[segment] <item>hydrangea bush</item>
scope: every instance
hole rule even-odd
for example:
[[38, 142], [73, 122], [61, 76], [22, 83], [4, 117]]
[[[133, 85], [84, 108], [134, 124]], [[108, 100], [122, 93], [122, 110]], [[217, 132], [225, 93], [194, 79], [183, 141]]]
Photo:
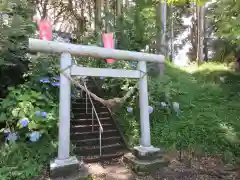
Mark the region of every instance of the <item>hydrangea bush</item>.
[[[2, 109], [0, 112], [0, 122], [6, 122], [6, 128], [1, 129], [1, 131], [5, 137], [7, 142], [14, 142], [21, 139], [26, 139], [32, 142], [38, 141], [42, 136], [42, 135], [55, 132], [51, 130], [57, 126], [58, 108], [58, 104], [56, 98], [50, 94], [52, 88], [60, 87], [60, 76], [54, 76], [52, 77], [39, 77], [39, 82], [38, 86], [42, 87], [43, 93], [37, 91], [30, 88], [28, 84], [22, 85], [17, 88], [9, 88], [9, 93], [8, 97], [1, 102]], [[72, 98], [77, 96], [82, 92], [77, 89], [73, 89]]]
[[[48, 96], [44, 93], [38, 92], [25, 85], [22, 85], [17, 88], [9, 88], [9, 94], [0, 104], [1, 108], [0, 115], [0, 123], [6, 123], [6, 127], [1, 130], [5, 137], [6, 141], [10, 142], [14, 142], [18, 140], [22, 140], [26, 141], [35, 142], [37, 141], [45, 134], [53, 133], [57, 126], [58, 109], [58, 105], [56, 100], [53, 96]], [[46, 83], [47, 79], [41, 79], [41, 83]], [[55, 86], [57, 82], [53, 82], [48, 85]]]

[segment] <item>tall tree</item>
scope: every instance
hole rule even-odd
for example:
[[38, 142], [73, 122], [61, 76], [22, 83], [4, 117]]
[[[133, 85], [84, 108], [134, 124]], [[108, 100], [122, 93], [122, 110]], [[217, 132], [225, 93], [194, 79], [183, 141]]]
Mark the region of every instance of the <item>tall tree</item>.
[[163, 0], [162, 2], [161, 0], [161, 28], [162, 26], [161, 35], [161, 42], [162, 50], [161, 50], [164, 55], [166, 56], [167, 54], [167, 48], [168, 48], [166, 39], [167, 27], [167, 0]]
[[104, 8], [105, 16], [105, 32], [110, 32], [110, 7], [109, 0], [105, 0], [105, 10]]
[[123, 5], [123, 0], [116, 0], [116, 29], [117, 33], [116, 31], [117, 43], [117, 48], [122, 48], [121, 46], [121, 42], [123, 37], [122, 36], [122, 31], [121, 33], [122, 29], [123, 19], [122, 13]]
[[174, 44], [173, 45], [174, 37], [174, 14], [173, 7], [174, 9], [173, 2], [172, 0], [170, 7], [170, 11], [171, 19], [170, 18], [171, 22], [170, 31], [171, 31], [170, 38], [170, 60], [173, 60]]
[[204, 61], [208, 61], [208, 35], [209, 37], [208, 28], [208, 23], [206, 17], [206, 13], [207, 9], [208, 8], [204, 7], [203, 14], [204, 21], [203, 25], [204, 23], [203, 27], [204, 25], [203, 30], [204, 28], [203, 32], [204, 36], [203, 34], [204, 38], [203, 43], [203, 47]]
[[158, 53], [161, 53], [166, 55], [166, 51], [167, 47], [166, 42], [166, 26], [167, 8], [167, 1], [165, 0], [157, 3], [155, 9], [156, 7], [156, 27], [157, 31], [156, 38], [156, 45], [157, 45], [156, 49]]
[[102, 4], [102, 0], [95, 0], [95, 31], [97, 34], [101, 32], [102, 24], [101, 14], [102, 10], [101, 12]]
[[203, 30], [204, 32], [204, 6], [202, 5], [198, 5], [197, 3], [196, 8], [197, 24], [197, 60], [198, 64], [201, 64], [203, 61], [203, 47], [204, 35]]

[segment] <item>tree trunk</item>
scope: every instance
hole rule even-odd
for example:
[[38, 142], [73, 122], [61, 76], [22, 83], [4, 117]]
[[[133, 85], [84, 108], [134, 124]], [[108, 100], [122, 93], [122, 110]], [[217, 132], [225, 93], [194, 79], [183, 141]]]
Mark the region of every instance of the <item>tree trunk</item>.
[[171, 46], [170, 49], [171, 49], [170, 52], [170, 59], [172, 62], [173, 58], [174, 46], [173, 41], [174, 43], [174, 15], [173, 11], [174, 5], [173, 7], [173, 2], [172, 0], [170, 8], [171, 12], [171, 34], [170, 41], [171, 39], [170, 46]]
[[156, 16], [156, 31], [157, 29], [156, 36], [156, 46], [154, 48], [157, 54], [160, 54], [161, 52], [161, 28], [162, 30], [161, 25], [161, 3], [157, 3], [156, 8], [155, 6]]
[[123, 1], [121, 0], [117, 0], [116, 3], [116, 25], [117, 33], [116, 31], [117, 42], [117, 46], [120, 50], [121, 48], [121, 43], [122, 35], [121, 31], [122, 27], [121, 28], [122, 22], [122, 7]]
[[167, 54], [166, 49], [167, 48], [166, 41], [166, 15], [167, 5], [166, 0], [163, 1], [165, 2], [161, 2], [156, 5], [156, 25], [157, 33], [156, 42], [157, 46], [156, 50], [159, 54], [161, 53], [165, 55]]
[[167, 0], [164, 0], [161, 4], [161, 25], [162, 29], [161, 33], [162, 31], [161, 36], [161, 51], [166, 57], [167, 55], [167, 48], [166, 35], [167, 30], [166, 29], [167, 13]]
[[109, 12], [110, 14], [109, 9], [110, 9], [109, 0], [105, 0], [105, 32], [110, 32], [110, 21]]
[[199, 47], [200, 45], [200, 63], [203, 63], [204, 59], [203, 49], [204, 43], [204, 18], [205, 20], [204, 15], [204, 5], [201, 5], [200, 8], [200, 13], [199, 11], [200, 15], [200, 26], [199, 24], [200, 32], [200, 40], [199, 45], [200, 43]]
[[203, 29], [203, 13], [204, 7], [202, 6], [197, 5], [196, 7], [197, 9], [196, 8], [197, 20], [197, 60], [198, 64], [202, 64], [203, 62], [203, 39], [204, 41], [203, 34], [204, 36]]
[[89, 22], [88, 23], [89, 29], [92, 29], [93, 21], [94, 21], [93, 16], [93, 10], [92, 3], [89, 3], [88, 6]]
[[116, 3], [116, 13], [117, 17], [120, 17], [122, 13], [122, 0], [117, 0]]
[[197, 52], [195, 53], [197, 53], [196, 56], [197, 54], [196, 59], [197, 63], [200, 64], [200, 53], [199, 55], [200, 51], [200, 45], [199, 47], [200, 43], [199, 45], [200, 39], [200, 37], [199, 32], [200, 34], [199, 29], [200, 31], [199, 26], [200, 22], [199, 13], [199, 7], [200, 6], [196, 5], [196, 18], [197, 22], [196, 25], [197, 32], [196, 41], [196, 45], [197, 49], [196, 47]]
[[101, 20], [101, 8], [102, 0], [95, 0], [95, 31], [97, 34], [101, 32], [102, 25]]
[[197, 57], [197, 46], [198, 48], [197, 43], [197, 15], [196, 10], [197, 10], [196, 6], [196, 2], [191, 2], [192, 20], [191, 18], [192, 25], [191, 23], [190, 39], [192, 47], [192, 49], [190, 53], [190, 58], [192, 61], [196, 61]]
[[208, 38], [207, 40], [208, 36], [208, 29], [207, 31], [208, 27], [208, 24], [206, 20], [206, 8], [204, 8], [204, 38], [203, 45], [204, 43], [203, 47], [204, 61], [208, 61]]
[[124, 4], [125, 8], [128, 8], [129, 6], [129, 0], [124, 0]]

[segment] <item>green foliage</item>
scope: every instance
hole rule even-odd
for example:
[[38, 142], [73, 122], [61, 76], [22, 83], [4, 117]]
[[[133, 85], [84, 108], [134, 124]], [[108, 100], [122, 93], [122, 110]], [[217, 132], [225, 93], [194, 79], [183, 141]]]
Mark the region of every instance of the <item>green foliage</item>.
[[[30, 59], [29, 70], [25, 75], [26, 82], [25, 83], [14, 88], [8, 88], [8, 94], [6, 98], [1, 101], [0, 106], [2, 107], [0, 111], [0, 123], [6, 123], [6, 127], [10, 129], [13, 132], [17, 132], [18, 137], [19, 137], [15, 143], [1, 144], [0, 163], [0, 179], [6, 180], [19, 179], [33, 179], [40, 175], [42, 170], [46, 169], [46, 163], [49, 163], [50, 158], [55, 155], [57, 143], [56, 145], [56, 141], [58, 116], [58, 100], [57, 95], [59, 90], [55, 87], [52, 87], [50, 83], [40, 83], [40, 79], [43, 77], [57, 77], [57, 69], [56, 64], [59, 63], [54, 56], [40, 56], [37, 61], [35, 58]], [[29, 136], [33, 132], [39, 132], [42, 136], [37, 142], [33, 142]], [[29, 122], [26, 127], [22, 127], [20, 120], [26, 118]], [[42, 112], [46, 112], [47, 116], [43, 117], [41, 116]], [[1, 136], [4, 133], [0, 133]]]
[[240, 41], [240, 37], [239, 39], [240, 34], [239, 19], [240, 6], [240, 2], [239, 1], [231, 0], [220, 0], [222, 1], [218, 1], [212, 5], [212, 17], [214, 17], [214, 23], [217, 32], [220, 38], [221, 37], [229, 40], [234, 44], [238, 44]]
[[[59, 91], [58, 88], [54, 87], [49, 83], [41, 83], [40, 80], [44, 77], [49, 77], [53, 83], [55, 81], [52, 77], [56, 77], [59, 73], [56, 64], [60, 62], [56, 60], [55, 56], [41, 56], [37, 58], [30, 58], [29, 64], [28, 71], [24, 76], [27, 81], [23, 84], [20, 85], [15, 88], [8, 88], [8, 95], [4, 100], [0, 102], [2, 107], [0, 111], [0, 122], [4, 122], [11, 131], [20, 133], [20, 137], [24, 139], [31, 131], [38, 131], [42, 134], [46, 134], [50, 133], [53, 134], [56, 132], [58, 112], [58, 97], [57, 95]], [[28, 128], [21, 128], [19, 121], [23, 119], [27, 119], [29, 121]], [[46, 112], [47, 116], [44, 118], [36, 112]]]
[[35, 143], [29, 144], [24, 143], [10, 144], [11, 145], [5, 144], [0, 147], [0, 179], [3, 180], [11, 180], [15, 179], [20, 180], [31, 180], [35, 178], [40, 179], [40, 178], [35, 177], [40, 175], [41, 171], [46, 168], [47, 163], [49, 163], [49, 159], [54, 157], [52, 156], [55, 155], [56, 151], [56, 142], [55, 144], [51, 137], [45, 137], [39, 141]]
[[213, 40], [212, 46], [213, 48], [214, 53], [214, 57], [217, 61], [221, 61], [229, 62], [234, 61], [237, 59], [235, 58], [239, 56], [240, 51], [239, 47], [240, 37], [239, 19], [240, 5], [239, 1], [231, 0], [222, 0], [212, 3], [209, 8], [206, 15], [210, 21], [209, 28], [210, 26], [212, 30], [217, 38], [217, 39]]
[[[1, 107], [0, 121], [6, 122], [9, 127], [14, 131], [22, 129], [19, 123], [19, 120], [27, 118], [29, 121], [28, 128], [30, 131], [35, 130], [40, 130], [41, 133], [47, 133], [51, 130], [56, 129], [57, 120], [56, 117], [58, 107], [54, 100], [51, 96], [47, 96], [39, 92], [33, 90], [25, 85], [22, 85], [17, 88], [10, 88], [8, 96], [1, 102]], [[37, 111], [43, 112], [47, 112], [47, 117], [43, 119], [43, 118], [36, 115]]]
[[[12, 132], [16, 132], [20, 139], [17, 143], [1, 144], [0, 163], [0, 179], [5, 180], [20, 179], [34, 179], [36, 175], [39, 175], [41, 170], [46, 168], [44, 167], [56, 150], [56, 144], [51, 143], [55, 141], [57, 126], [58, 108], [56, 94], [57, 96], [58, 89], [45, 84], [39, 84], [40, 77], [49, 76], [54, 76], [56, 72], [55, 69], [49, 70], [53, 67], [50, 63], [58, 64], [49, 57], [48, 62], [44, 56], [37, 61], [28, 57], [27, 54], [28, 38], [34, 33], [36, 28], [32, 18], [35, 8], [31, 1], [25, 0], [4, 0], [0, 2], [0, 85], [0, 97], [7, 97], [1, 102], [0, 119], [0, 125], [6, 125]], [[31, 143], [27, 140], [30, 132], [38, 131], [43, 135], [38, 142]], [[47, 113], [47, 118], [36, 116], [36, 111], [43, 111]], [[19, 120], [26, 119], [30, 121], [27, 127], [22, 127]], [[6, 88], [11, 86], [15, 86], [15, 88]], [[0, 134], [2, 141], [2, 131]], [[18, 83], [23, 85], [16, 86]], [[23, 81], [25, 77], [26, 82]], [[22, 77], [25, 72], [24, 78]]]
[[4, 0], [0, 2], [0, 96], [5, 96], [6, 92], [6, 87], [15, 85], [20, 83], [22, 78], [22, 74], [27, 70], [27, 64], [29, 59], [27, 56], [28, 37], [34, 33], [35, 27], [31, 19], [34, 11], [34, 7], [30, 1], [24, 0]]
[[1, 56], [0, 62], [0, 66], [6, 63], [11, 64], [15, 64], [19, 65], [19, 64], [24, 62], [24, 61], [28, 60], [26, 56], [26, 51], [28, 43], [28, 36], [34, 32], [35, 28], [33, 23], [31, 19], [33, 13], [33, 9], [31, 9], [32, 4], [25, 0], [18, 1], [14, 0], [8, 1], [1, 1], [0, 6], [0, 11], [2, 12], [2, 16], [0, 18], [1, 23], [0, 30], [0, 58]]
[[[121, 128], [123, 132], [129, 146], [132, 147], [135, 145], [139, 144], [140, 134], [140, 128], [139, 117], [136, 104], [135, 103], [137, 102], [133, 101], [131, 103], [127, 103], [122, 106], [114, 113], [114, 117], [117, 121], [117, 123]], [[133, 107], [134, 109], [133, 113], [131, 114], [127, 112], [127, 107]]]
[[[239, 76], [233, 74], [227, 70], [215, 65], [214, 69], [207, 65], [192, 75], [171, 65], [167, 65], [166, 71], [164, 76], [155, 78], [149, 78], [149, 88], [150, 106], [154, 107], [153, 113], [150, 116], [152, 144], [156, 146], [174, 150], [187, 149], [191, 149], [198, 153], [202, 153], [219, 154], [227, 160], [231, 160], [236, 157], [240, 156], [239, 152], [240, 146], [239, 136], [240, 134], [239, 118], [240, 113], [238, 109], [239, 104], [238, 100], [240, 95], [238, 91], [239, 86], [236, 82]], [[137, 98], [135, 98], [127, 103], [115, 114], [119, 124], [120, 124], [130, 145], [135, 145], [139, 143], [138, 140], [140, 131], [139, 120], [139, 111]], [[171, 107], [165, 108], [160, 105], [160, 102], [165, 102], [171, 105], [174, 101], [179, 103], [181, 112], [178, 117]], [[127, 107], [131, 107], [134, 109], [133, 113], [127, 113]], [[225, 77], [225, 83], [220, 80], [221, 76]]]
[[[28, 70], [24, 75], [24, 77], [26, 81], [28, 84], [27, 85], [39, 91], [41, 91], [43, 87], [44, 89], [48, 88], [48, 91], [43, 92], [46, 93], [51, 93], [51, 96], [55, 94], [54, 98], [56, 96], [56, 92], [55, 89], [52, 88], [47, 85], [40, 83], [39, 80], [44, 77], [50, 77], [50, 78], [59, 76], [59, 65], [60, 61], [59, 60], [59, 56], [43, 55], [35, 57], [34, 56], [30, 58], [28, 66]], [[54, 81], [53, 79], [50, 80]]]

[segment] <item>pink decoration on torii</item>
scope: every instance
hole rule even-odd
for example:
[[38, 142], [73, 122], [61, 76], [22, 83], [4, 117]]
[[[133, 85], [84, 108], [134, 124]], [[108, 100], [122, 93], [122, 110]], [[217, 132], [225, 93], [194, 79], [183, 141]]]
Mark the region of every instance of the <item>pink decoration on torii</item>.
[[[114, 34], [112, 33], [106, 33], [102, 35], [103, 38], [104, 48], [110, 48], [114, 49]], [[108, 64], [114, 63], [116, 61], [113, 59], [108, 59], [106, 60]]]
[[45, 40], [52, 40], [52, 29], [51, 22], [49, 20], [45, 19], [41, 19], [41, 20], [37, 22], [39, 30], [39, 33], [40, 39]]
[[38, 14], [36, 14], [33, 16], [33, 20], [37, 22], [38, 27], [39, 31], [39, 38], [43, 40], [52, 40], [52, 27], [50, 19], [46, 18], [42, 19], [41, 18]]

